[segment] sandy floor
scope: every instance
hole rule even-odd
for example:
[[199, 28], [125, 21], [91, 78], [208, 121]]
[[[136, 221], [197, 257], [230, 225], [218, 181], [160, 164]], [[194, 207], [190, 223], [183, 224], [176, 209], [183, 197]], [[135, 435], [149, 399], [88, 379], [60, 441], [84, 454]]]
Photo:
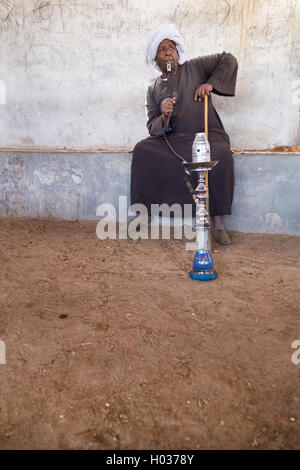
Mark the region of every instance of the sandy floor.
[[253, 449], [295, 449], [300, 447], [300, 366], [292, 363], [292, 342], [300, 338], [300, 262], [300, 237], [232, 233], [233, 245], [227, 248], [214, 245], [214, 259], [219, 275], [217, 280], [205, 283], [190, 280], [188, 274], [194, 252], [184, 250], [184, 241], [147, 240], [141, 241], [121, 240], [99, 241], [95, 233], [96, 224], [48, 220], [0, 219], [1, 258], [0, 309], [0, 339], [6, 343], [6, 365], [0, 364], [0, 449], [7, 449]]

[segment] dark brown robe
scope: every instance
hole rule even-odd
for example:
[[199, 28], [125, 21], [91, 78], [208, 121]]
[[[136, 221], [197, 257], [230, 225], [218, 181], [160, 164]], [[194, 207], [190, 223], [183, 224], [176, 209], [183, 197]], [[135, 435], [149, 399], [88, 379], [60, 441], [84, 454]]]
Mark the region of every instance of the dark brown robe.
[[[180, 160], [171, 153], [162, 136], [162, 115], [160, 107], [163, 100], [170, 95], [177, 97], [170, 124], [173, 130], [168, 134], [168, 138], [175, 151], [181, 155], [188, 161], [192, 161], [192, 145], [196, 132], [204, 132], [204, 100], [194, 102], [194, 96], [197, 86], [209, 82], [213, 87], [212, 93], [224, 96], [234, 96], [238, 65], [235, 57], [228, 53], [224, 53], [201, 57], [186, 62], [178, 67], [178, 71], [174, 74], [170, 80], [163, 80], [160, 76], [148, 89], [147, 96], [148, 128], [150, 136], [137, 144], [133, 151], [131, 174], [131, 204], [142, 203], [147, 207], [150, 215], [151, 204], [173, 203], [186, 204], [193, 203], [192, 198], [185, 184], [185, 174]], [[234, 188], [233, 161], [229, 138], [213, 105], [211, 95], [208, 99], [208, 138], [211, 149], [211, 159], [219, 162], [209, 173], [210, 216], [230, 214]], [[192, 184], [196, 182], [196, 178], [192, 176]]]

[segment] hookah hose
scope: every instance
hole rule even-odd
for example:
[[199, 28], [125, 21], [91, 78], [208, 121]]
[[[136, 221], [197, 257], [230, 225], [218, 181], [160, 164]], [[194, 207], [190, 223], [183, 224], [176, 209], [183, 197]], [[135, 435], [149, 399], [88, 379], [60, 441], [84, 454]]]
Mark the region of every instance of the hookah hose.
[[[165, 126], [162, 130], [162, 134], [167, 145], [171, 151], [176, 157], [180, 159], [183, 165], [187, 162], [184, 157], [183, 157], [178, 153], [176, 152], [170, 143], [167, 137], [167, 133], [171, 131], [172, 131], [172, 129], [170, 125], [170, 122], [172, 115], [171, 111], [168, 115], [167, 122]], [[187, 176], [185, 178], [185, 182], [188, 189], [192, 196], [195, 194], [194, 190], [189, 180], [191, 173], [190, 169], [184, 166], [184, 170]], [[169, 61], [167, 64], [167, 72], [169, 84], [169, 93], [171, 97], [173, 96], [172, 83], [172, 71], [171, 64]]]
[[[162, 134], [167, 145], [173, 154], [182, 161], [182, 164], [188, 163], [180, 154], [176, 152], [170, 143], [168, 139], [166, 134], [167, 130], [165, 128], [162, 130]], [[188, 168], [184, 168], [185, 171], [188, 176], [191, 176], [191, 172], [190, 171]]]
[[[171, 151], [176, 157], [180, 159], [183, 165], [188, 162], [180, 154], [176, 152], [170, 143], [167, 137], [167, 132], [173, 131], [169, 124], [172, 113], [169, 113], [168, 119], [166, 125], [162, 130], [162, 135], [167, 145]], [[191, 184], [189, 179], [191, 175], [191, 170], [184, 166], [184, 170], [187, 176], [186, 175], [185, 181], [187, 188], [195, 201], [196, 194]], [[208, 95], [204, 94], [205, 113], [204, 111], [205, 117], [205, 135], [208, 139]], [[208, 194], [208, 170], [205, 173], [205, 181], [207, 189]]]
[[171, 145], [166, 135], [166, 130], [163, 129], [163, 136], [167, 145], [173, 154], [182, 161], [182, 162], [186, 176], [184, 180], [186, 184], [186, 186], [191, 195], [193, 196], [196, 194], [192, 185], [190, 181], [191, 173], [190, 169], [184, 166], [184, 163], [188, 163], [187, 162], [181, 155], [177, 153]]

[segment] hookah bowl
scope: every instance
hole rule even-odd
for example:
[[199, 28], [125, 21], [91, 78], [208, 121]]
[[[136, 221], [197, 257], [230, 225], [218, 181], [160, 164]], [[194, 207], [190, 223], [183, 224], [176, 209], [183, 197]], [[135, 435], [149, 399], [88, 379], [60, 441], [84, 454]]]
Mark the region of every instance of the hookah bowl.
[[204, 133], [197, 133], [193, 145], [193, 157], [191, 163], [185, 161], [184, 166], [198, 174], [198, 184], [195, 190], [196, 216], [196, 227], [197, 249], [193, 261], [193, 267], [189, 274], [192, 279], [200, 281], [207, 281], [216, 279], [218, 275], [214, 268], [214, 262], [211, 254], [210, 239], [210, 227], [209, 208], [208, 187], [205, 176], [207, 171], [209, 171], [219, 162], [210, 160], [210, 148], [209, 143]]

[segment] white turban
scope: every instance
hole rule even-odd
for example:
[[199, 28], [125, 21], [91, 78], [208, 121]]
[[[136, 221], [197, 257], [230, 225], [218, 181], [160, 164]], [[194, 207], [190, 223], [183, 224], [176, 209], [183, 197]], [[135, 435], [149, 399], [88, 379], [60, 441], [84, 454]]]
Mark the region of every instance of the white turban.
[[164, 39], [168, 39], [172, 41], [176, 44], [176, 48], [179, 56], [179, 65], [182, 65], [185, 61], [184, 53], [185, 51], [184, 39], [177, 29], [174, 24], [162, 24], [151, 32], [148, 38], [146, 46], [146, 63], [153, 65], [156, 69], [160, 71], [160, 69], [156, 62], [157, 50], [159, 45]]

